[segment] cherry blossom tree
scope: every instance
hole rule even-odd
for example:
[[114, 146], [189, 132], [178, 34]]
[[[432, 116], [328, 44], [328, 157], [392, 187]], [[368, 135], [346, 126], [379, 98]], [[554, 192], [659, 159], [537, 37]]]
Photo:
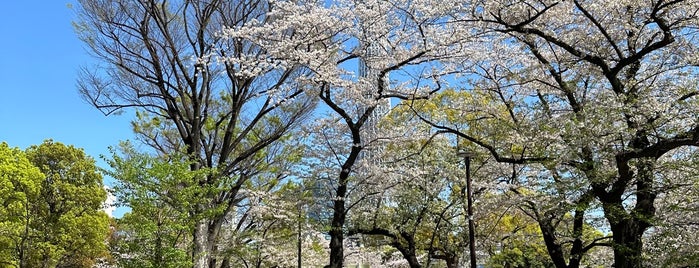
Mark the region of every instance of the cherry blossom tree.
[[[589, 254], [598, 254], [599, 247], [609, 246], [613, 250], [615, 267], [642, 267], [645, 252], [655, 252], [664, 246], [659, 242], [644, 250], [645, 239], [683, 233], [675, 226], [692, 226], [678, 212], [695, 210], [693, 204], [679, 206], [681, 193], [695, 194], [696, 175], [681, 167], [693, 164], [691, 157], [699, 144], [696, 30], [699, 2], [691, 0], [616, 1], [584, 0], [480, 0], [443, 2], [427, 0], [176, 1], [146, 1], [102, 0], [82, 1], [76, 28], [94, 55], [107, 66], [85, 70], [78, 86], [88, 101], [108, 114], [135, 106], [134, 130], [142, 141], [159, 155], [183, 155], [195, 177], [179, 186], [183, 189], [196, 189], [196, 204], [185, 211], [195, 222], [191, 228], [193, 247], [190, 255], [194, 267], [217, 267], [231, 261], [219, 247], [226, 244], [221, 237], [240, 238], [263, 250], [263, 239], [280, 248], [288, 247], [290, 238], [276, 235], [291, 231], [294, 205], [274, 194], [274, 178], [287, 174], [268, 165], [277, 145], [321, 102], [326, 117], [317, 117], [307, 145], [313, 179], [322, 177], [331, 194], [320, 204], [329, 204], [327, 230], [330, 236], [328, 267], [343, 267], [345, 237], [348, 233], [379, 234], [390, 239], [412, 266], [420, 265], [416, 252], [426, 249], [428, 257], [457, 258], [454, 247], [443, 246], [451, 230], [426, 221], [460, 216], [454, 208], [464, 208], [461, 180], [443, 178], [454, 163], [445, 151], [435, 164], [422, 166], [430, 154], [403, 154], [385, 149], [438, 134], [453, 134], [441, 148], [466, 147], [478, 155], [482, 178], [475, 183], [486, 193], [507, 199], [513, 207], [536, 222], [550, 259], [556, 267], [580, 267]], [[376, 126], [392, 101], [402, 100], [416, 118], [404, 119], [403, 134]], [[273, 234], [241, 238], [243, 233], [222, 233], [225, 221], [237, 222], [254, 230], [273, 230]], [[425, 247], [409, 243], [431, 228], [431, 242]], [[609, 228], [611, 237], [590, 235], [589, 227]], [[369, 227], [357, 224], [361, 218], [387, 216]], [[450, 191], [452, 195], [432, 203], [410, 198], [420, 196], [427, 200]], [[426, 181], [437, 176], [440, 187], [426, 189]], [[412, 217], [413, 221], [390, 230], [387, 226]], [[402, 204], [414, 210], [400, 211], [392, 204]], [[278, 256], [269, 247], [264, 256]], [[373, 205], [377, 214], [367, 213]], [[282, 210], [277, 215], [267, 209]]]
[[[598, 202], [611, 231], [615, 267], [641, 267], [643, 262], [643, 235], [659, 222], [656, 205], [657, 198], [673, 188], [659, 167], [659, 158], [674, 157], [675, 149], [699, 146], [699, 125], [696, 121], [697, 105], [696, 74], [696, 13], [699, 8], [697, 1], [575, 1], [476, 1], [461, 21], [465, 25], [478, 24], [483, 42], [481, 53], [476, 53], [465, 63], [463, 85], [466, 91], [488, 95], [500, 104], [481, 107], [477, 102], [448, 103], [445, 107], [466, 113], [478, 111], [487, 115], [483, 118], [500, 121], [498, 131], [485, 135], [470, 134], [467, 129], [486, 125], [475, 120], [464, 130], [431, 120], [436, 128], [457, 134], [487, 150], [497, 161], [515, 163], [541, 163], [549, 175], [531, 178], [542, 184], [567, 190], [559, 192], [575, 218], [580, 219], [591, 209], [593, 199]], [[554, 240], [547, 241], [547, 247], [557, 267], [567, 267], [578, 262], [563, 260]], [[573, 241], [574, 256], [587, 247], [580, 238]], [[505, 118], [496, 118], [500, 110], [508, 111]], [[495, 139], [503, 134], [509, 137], [501, 143]]]
[[[343, 262], [343, 250], [344, 228], [347, 216], [347, 194], [351, 175], [357, 172], [355, 165], [373, 137], [367, 136], [366, 127], [375, 115], [374, 111], [390, 97], [409, 98], [426, 94], [434, 88], [424, 87], [418, 82], [436, 75], [434, 62], [448, 55], [457, 55], [462, 34], [445, 21], [447, 8], [440, 9], [433, 6], [431, 1], [333, 1], [327, 5], [318, 1], [303, 2], [275, 2], [269, 15], [273, 19], [247, 27], [232, 27], [224, 31], [226, 37], [232, 40], [239, 38], [255, 40], [266, 48], [265, 58], [272, 61], [278, 60], [282, 65], [300, 64], [312, 71], [307, 80], [318, 87], [314, 91], [346, 128], [350, 149], [337, 158], [342, 163], [338, 167], [333, 200], [333, 214], [330, 230], [330, 267], [341, 267]], [[357, 72], [346, 67], [358, 59], [371, 74], [363, 77]], [[404, 73], [412, 77], [411, 81], [395, 82], [389, 79], [389, 74]], [[302, 35], [294, 35], [290, 33], [305, 33]]]
[[675, 267], [690, 266], [699, 262], [699, 255], [695, 250], [699, 245], [698, 229], [699, 209], [699, 184], [696, 180], [697, 172], [697, 153], [694, 149], [684, 148], [673, 153], [671, 157], [664, 157], [659, 160], [658, 167], [664, 179], [660, 186], [669, 188], [659, 195], [656, 203], [657, 211], [656, 225], [643, 235], [648, 247], [643, 250], [647, 257], [645, 264], [650, 267]]
[[[348, 225], [349, 233], [383, 237], [387, 244], [399, 251], [410, 267], [420, 267], [427, 262], [425, 256], [430, 253], [432, 258], [440, 258], [446, 260], [449, 267], [456, 267], [461, 253], [449, 255], [450, 252], [435, 250], [441, 242], [450, 243], [436, 233], [458, 232], [453, 223], [463, 216], [461, 208], [462, 200], [459, 195], [450, 195], [455, 191], [452, 187], [459, 187], [452, 180], [458, 172], [454, 170], [460, 161], [454, 161], [457, 152], [446, 142], [426, 144], [427, 139], [419, 140], [416, 135], [411, 137], [414, 141], [404, 141], [394, 138], [378, 156], [382, 159], [380, 166], [375, 168], [374, 178], [381, 178], [376, 182], [380, 187], [363, 187], [363, 191], [374, 191], [374, 195], [357, 205]], [[457, 249], [463, 249], [461, 244]]]

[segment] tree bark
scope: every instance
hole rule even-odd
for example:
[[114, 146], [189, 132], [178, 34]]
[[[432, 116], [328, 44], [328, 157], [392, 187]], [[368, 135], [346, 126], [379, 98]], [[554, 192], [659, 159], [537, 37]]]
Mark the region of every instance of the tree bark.
[[[400, 252], [411, 268], [418, 268], [422, 267], [417, 258], [416, 253], [417, 249], [413, 233], [405, 232], [400, 232], [400, 234], [396, 234], [386, 229], [373, 227], [372, 229], [357, 229], [348, 231], [350, 235], [358, 234], [371, 235], [380, 235], [391, 239], [390, 245]], [[458, 257], [451, 255], [452, 256], [433, 255], [434, 258], [447, 260], [451, 259], [458, 262]]]
[[415, 241], [413, 235], [408, 233], [402, 232], [401, 237], [407, 242], [407, 246], [403, 244], [399, 240], [396, 236], [392, 244], [395, 248], [399, 250], [406, 260], [411, 268], [420, 268], [422, 267], [417, 258], [416, 254], [416, 250]]
[[[553, 222], [554, 218], [546, 215], [542, 215], [537, 211], [534, 213], [537, 217], [537, 221], [541, 230], [548, 253], [552, 261], [557, 268], [576, 268], [580, 267], [581, 260], [584, 254], [588, 250], [584, 246], [582, 238], [585, 223], [584, 216], [593, 198], [592, 192], [586, 192], [580, 199], [575, 202], [575, 211], [573, 215], [573, 241], [568, 254], [564, 254], [564, 248], [562, 244], [558, 239], [555, 232], [556, 228]], [[568, 259], [566, 261], [566, 255]]]
[[[651, 221], [655, 216], [655, 200], [657, 196], [653, 188], [654, 168], [655, 158], [637, 159], [635, 166], [637, 170], [636, 174], [630, 170], [629, 159], [617, 157], [617, 167], [619, 171], [619, 179], [612, 184], [609, 192], [598, 185], [593, 185], [594, 192], [602, 203], [606, 219], [609, 221], [612, 233], [615, 268], [636, 268], [643, 267], [642, 257], [643, 247], [642, 234], [653, 225]], [[627, 183], [635, 180], [636, 190], [636, 205], [629, 211], [625, 208], [623, 195]]]
[[338, 186], [336, 190], [335, 200], [333, 202], [333, 217], [331, 223], [331, 229], [329, 233], [331, 237], [330, 246], [330, 258], [328, 268], [342, 268], [344, 259], [344, 250], [343, 246], [344, 236], [344, 228], [347, 212], [345, 206], [345, 201], [347, 193], [347, 186], [351, 171], [362, 150], [360, 129], [376, 106], [369, 107], [355, 124], [347, 113], [330, 98], [329, 88], [326, 87], [320, 94], [320, 98], [336, 112], [344, 118], [352, 135], [352, 146], [349, 155], [342, 165], [338, 178]]
[[[459, 258], [458, 254], [454, 254], [453, 252], [444, 252], [444, 254], [433, 254], [431, 257], [435, 259], [442, 260], [444, 260], [447, 268], [457, 268], [459, 263]], [[427, 267], [431, 267], [430, 263], [426, 264]]]
[[194, 230], [193, 239], [194, 247], [192, 253], [192, 263], [194, 268], [209, 268], [209, 264], [210, 252], [208, 246], [209, 246], [208, 235], [209, 228], [207, 219], [202, 219], [197, 222]]
[[556, 268], [567, 268], [567, 267], [563, 253], [563, 250], [561, 246], [557, 241], [555, 233], [555, 227], [551, 223], [551, 219], [536, 219], [542, 232], [542, 234], [549, 256], [554, 264]]
[[626, 220], [615, 224], [611, 224], [611, 229], [613, 234], [614, 268], [635, 268], [642, 267], [642, 243], [641, 238], [644, 230], [635, 220]]
[[343, 242], [344, 238], [343, 229], [346, 217], [345, 208], [345, 201], [344, 201], [347, 189], [346, 182], [341, 182], [336, 191], [336, 199], [333, 203], [333, 218], [331, 224], [331, 229], [329, 233], [331, 237], [330, 246], [330, 264], [325, 267], [334, 268], [343, 268], [344, 252]]
[[[344, 259], [344, 248], [343, 244], [344, 238], [344, 228], [347, 212], [345, 206], [345, 202], [347, 191], [347, 185], [351, 170], [361, 151], [361, 146], [353, 146], [351, 150], [348, 158], [342, 166], [342, 169], [339, 176], [335, 199], [333, 203], [333, 218], [331, 224], [331, 229], [329, 233], [331, 237], [330, 246], [330, 264], [325, 267], [336, 268], [342, 268]], [[359, 132], [358, 128], [352, 130], [354, 135], [355, 145], [359, 138]]]

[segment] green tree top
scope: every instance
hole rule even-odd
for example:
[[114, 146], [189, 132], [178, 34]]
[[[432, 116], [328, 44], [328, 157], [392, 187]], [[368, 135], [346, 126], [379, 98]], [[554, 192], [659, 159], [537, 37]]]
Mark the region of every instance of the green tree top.
[[41, 181], [43, 177], [38, 168], [34, 167], [22, 151], [17, 148], [11, 148], [7, 143], [3, 142], [0, 145], [0, 267], [15, 267], [19, 266], [24, 247], [22, 236], [24, 228], [23, 224], [29, 213], [29, 201], [35, 199], [40, 190]]
[[107, 192], [103, 187], [103, 179], [95, 164], [95, 160], [85, 154], [83, 150], [47, 139], [44, 143], [27, 148], [26, 153], [29, 160], [45, 174], [46, 178], [43, 183], [42, 194], [49, 213], [62, 214], [72, 211], [78, 213], [85, 208], [92, 210], [100, 210], [107, 196]]
[[41, 189], [36, 199], [32, 201], [32, 213], [28, 224], [31, 231], [29, 236], [30, 246], [28, 267], [91, 267], [97, 259], [106, 255], [106, 238], [109, 226], [109, 217], [101, 210], [107, 197], [107, 193], [102, 184], [102, 176], [99, 172], [93, 158], [89, 156], [81, 149], [50, 140], [46, 140], [42, 144], [31, 146], [26, 150], [27, 158], [46, 176], [41, 183]]
[[108, 216], [101, 209], [106, 197], [106, 192], [102, 185], [102, 179], [93, 160], [80, 149], [48, 140], [41, 145], [29, 147], [24, 153], [18, 149], [11, 149], [4, 143], [0, 145], [0, 200], [3, 205], [0, 212], [0, 267], [92, 267], [98, 258], [106, 256], [106, 237], [108, 233]]

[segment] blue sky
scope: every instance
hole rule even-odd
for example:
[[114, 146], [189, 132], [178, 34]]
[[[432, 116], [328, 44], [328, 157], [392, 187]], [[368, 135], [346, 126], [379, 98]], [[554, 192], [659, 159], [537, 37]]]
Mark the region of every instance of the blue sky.
[[[10, 146], [24, 148], [50, 139], [83, 148], [85, 152], [97, 160], [99, 165], [104, 167], [104, 162], [100, 160], [100, 155], [109, 155], [108, 146], [116, 145], [119, 141], [133, 138], [128, 115], [105, 116], [80, 98], [76, 86], [76, 79], [79, 68], [94, 62], [74, 32], [70, 22], [74, 19], [74, 11], [68, 7], [73, 1], [5, 1], [0, 12], [0, 35], [3, 39], [0, 43], [0, 142], [6, 141]], [[112, 183], [108, 178], [106, 184]]]

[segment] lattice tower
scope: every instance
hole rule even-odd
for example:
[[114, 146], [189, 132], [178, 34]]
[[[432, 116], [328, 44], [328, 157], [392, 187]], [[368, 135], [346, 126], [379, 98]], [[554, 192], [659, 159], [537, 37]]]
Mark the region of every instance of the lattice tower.
[[[375, 66], [375, 62], [386, 56], [385, 52], [380, 46], [375, 43], [370, 43], [367, 47], [363, 58], [360, 58], [359, 65], [359, 74], [360, 78], [370, 81], [370, 86], [368, 86], [362, 96], [367, 100], [366, 105], [376, 105], [376, 107], [372, 112], [362, 128], [363, 153], [361, 157], [375, 163], [380, 160], [376, 158], [380, 155], [381, 146], [377, 144], [380, 137], [377, 132], [377, 125], [380, 119], [388, 113], [391, 107], [390, 100], [387, 98], [379, 99], [376, 104], [380, 81], [379, 76], [379, 72]], [[359, 107], [360, 115], [366, 111], [367, 107]], [[384, 90], [388, 89], [388, 85], [386, 82], [383, 86]]]

